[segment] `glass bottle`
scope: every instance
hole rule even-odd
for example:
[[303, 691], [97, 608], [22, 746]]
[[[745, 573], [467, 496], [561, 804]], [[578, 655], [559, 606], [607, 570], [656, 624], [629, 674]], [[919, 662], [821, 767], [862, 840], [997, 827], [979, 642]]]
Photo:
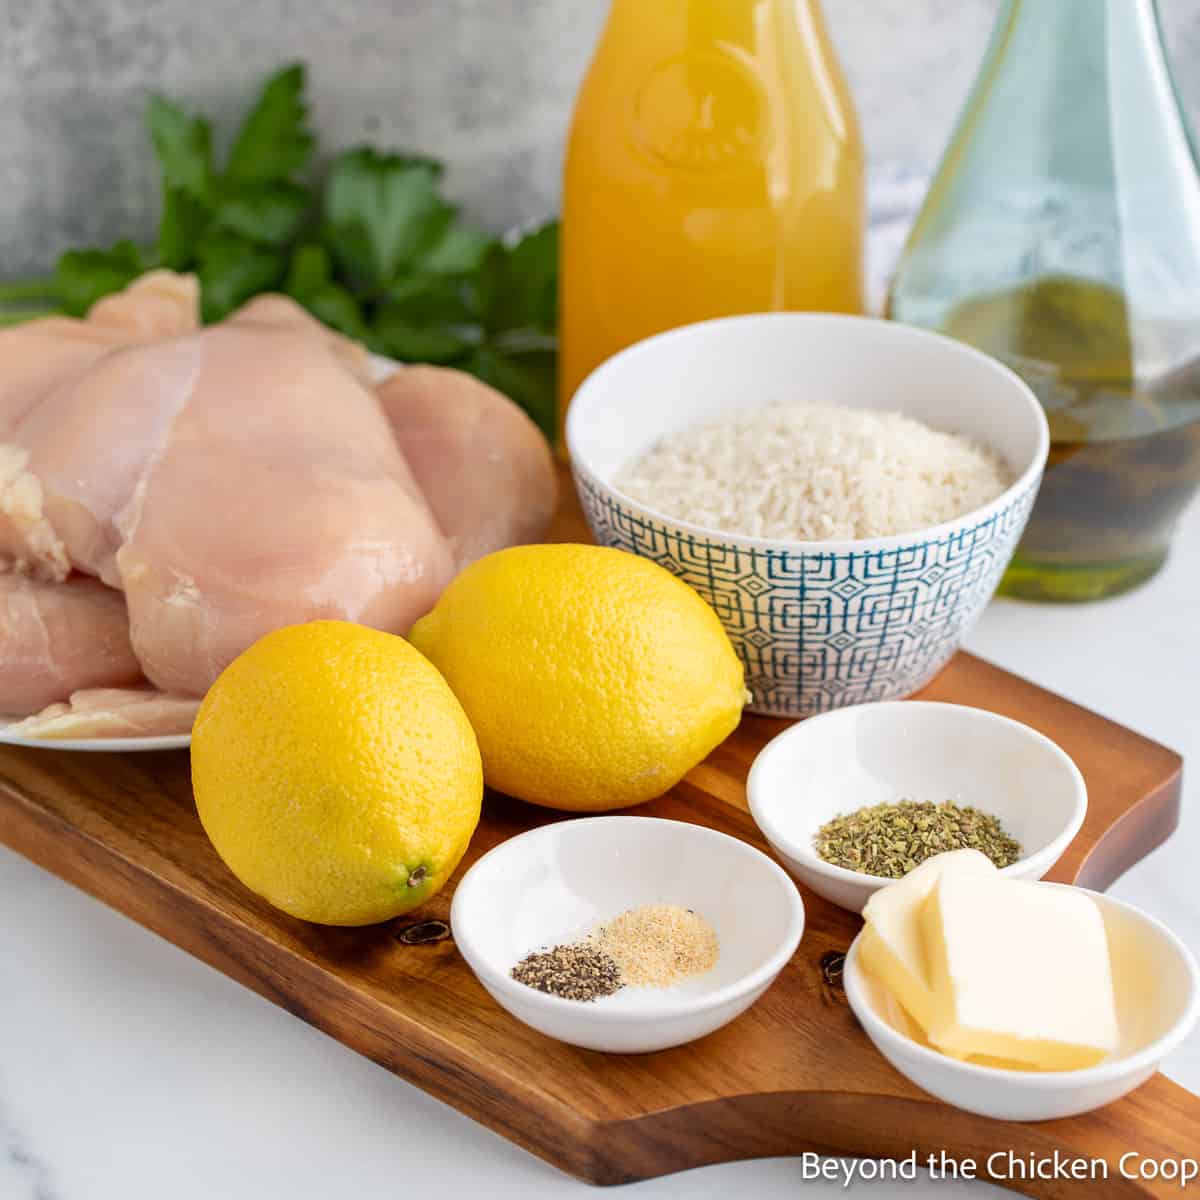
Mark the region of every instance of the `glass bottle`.
[[705, 318], [772, 309], [863, 310], [864, 154], [853, 107], [816, 0], [613, 0], [607, 24], [578, 97], [566, 153], [560, 290], [560, 412], [589, 370], [623, 347], [656, 332]]
[[1027, 378], [1046, 408], [1053, 438], [1050, 459], [1035, 510], [1001, 591], [1051, 600], [1088, 600], [1126, 590], [1152, 575], [1163, 562], [1177, 517], [1200, 484], [1200, 184], [1196, 156], [1169, 74], [1155, 0], [1004, 0], [982, 68], [902, 258], [889, 298], [889, 316], [958, 336], [1003, 360]]

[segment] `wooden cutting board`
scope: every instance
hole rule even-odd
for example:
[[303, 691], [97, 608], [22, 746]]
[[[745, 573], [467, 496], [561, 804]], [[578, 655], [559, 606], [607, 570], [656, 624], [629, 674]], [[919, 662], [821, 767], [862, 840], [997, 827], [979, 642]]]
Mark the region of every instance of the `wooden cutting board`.
[[[1177, 1158], [1200, 1149], [1200, 1100], [1160, 1075], [1117, 1104], [1088, 1116], [1033, 1125], [989, 1121], [939, 1104], [902, 1078], [875, 1052], [849, 1011], [836, 970], [836, 953], [846, 950], [861, 921], [806, 891], [807, 926], [800, 948], [775, 985], [745, 1016], [697, 1043], [647, 1056], [608, 1056], [555, 1043], [520, 1024], [490, 1001], [445, 934], [453, 882], [419, 914], [390, 924], [352, 931], [309, 926], [282, 915], [243, 889], [218, 860], [202, 832], [191, 801], [187, 753], [105, 755], [0, 747], [0, 841], [345, 1043], [550, 1162], [593, 1183], [616, 1184], [715, 1162], [808, 1151], [898, 1158], [942, 1152], [983, 1162], [992, 1151], [1106, 1159], [1108, 1182], [1031, 1181], [1018, 1186], [1034, 1196], [1138, 1197], [1177, 1194], [1172, 1184], [1122, 1180], [1116, 1161], [1130, 1149], [1148, 1158]], [[1054, 739], [1076, 760], [1088, 782], [1091, 804], [1085, 827], [1050, 877], [1102, 889], [1172, 833], [1179, 816], [1181, 764], [1177, 754], [964, 652], [921, 695], [969, 704], [1020, 719]], [[672, 793], [639, 811], [715, 827], [765, 848], [746, 810], [744, 779], [756, 751], [786, 723], [748, 716], [738, 731]], [[493, 794], [461, 871], [499, 841], [555, 816]], [[568, 490], [553, 540], [585, 540], [587, 533]]]

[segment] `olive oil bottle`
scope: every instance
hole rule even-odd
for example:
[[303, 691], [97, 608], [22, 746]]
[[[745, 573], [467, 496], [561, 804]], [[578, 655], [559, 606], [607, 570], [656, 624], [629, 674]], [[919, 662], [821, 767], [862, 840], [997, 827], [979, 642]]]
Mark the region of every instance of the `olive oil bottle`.
[[1131, 588], [1152, 575], [1165, 560], [1176, 519], [1200, 486], [1200, 181], [1194, 148], [1169, 77], [1154, 0], [1005, 0], [977, 82], [906, 248], [889, 297], [890, 316], [957, 336], [1006, 362], [1027, 380], [1046, 408], [1053, 441], [1039, 500], [1001, 590], [1040, 600], [1090, 600]]

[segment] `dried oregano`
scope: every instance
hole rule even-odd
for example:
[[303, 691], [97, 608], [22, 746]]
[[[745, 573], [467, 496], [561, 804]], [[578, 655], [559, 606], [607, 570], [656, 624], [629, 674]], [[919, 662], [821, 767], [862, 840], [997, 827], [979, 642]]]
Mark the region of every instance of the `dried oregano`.
[[1018, 861], [1022, 852], [1020, 844], [1005, 832], [998, 819], [973, 807], [961, 807], [949, 801], [938, 803], [907, 800], [896, 803], [870, 806], [837, 817], [820, 827], [813, 841], [816, 852], [826, 862], [861, 873], [898, 879], [927, 859], [941, 853], [968, 848], [983, 852], [999, 869]]

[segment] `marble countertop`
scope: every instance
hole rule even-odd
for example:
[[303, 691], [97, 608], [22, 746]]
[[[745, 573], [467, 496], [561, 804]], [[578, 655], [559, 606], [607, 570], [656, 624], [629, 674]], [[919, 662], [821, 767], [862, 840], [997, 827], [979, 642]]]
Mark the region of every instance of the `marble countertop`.
[[[0, 1200], [324, 1200], [344, 1192], [381, 1196], [480, 1192], [536, 1198], [595, 1194], [24, 860], [0, 848]], [[1200, 759], [1195, 683], [1200, 656], [1200, 506], [1193, 506], [1179, 527], [1175, 552], [1160, 576], [1135, 593], [1091, 606], [1056, 608], [1000, 600], [989, 607], [968, 648], [1174, 748], [1189, 758]], [[1111, 892], [1162, 919], [1200, 951], [1200, 826], [1193, 817], [1198, 784], [1188, 779], [1181, 828], [1167, 844], [1117, 882]], [[798, 1160], [774, 1159], [712, 1167], [635, 1185], [637, 1200], [714, 1197], [753, 1191], [758, 1200], [793, 1199], [802, 1182]], [[1181, 1046], [1164, 1067], [1173, 1079], [1200, 1094], [1200, 1033]], [[939, 1182], [937, 1195], [980, 1198], [991, 1185]], [[879, 1198], [931, 1188], [924, 1179], [910, 1185], [862, 1185]], [[816, 1196], [841, 1194], [840, 1183], [804, 1183]], [[885, 261], [896, 235], [890, 227], [875, 262]]]

